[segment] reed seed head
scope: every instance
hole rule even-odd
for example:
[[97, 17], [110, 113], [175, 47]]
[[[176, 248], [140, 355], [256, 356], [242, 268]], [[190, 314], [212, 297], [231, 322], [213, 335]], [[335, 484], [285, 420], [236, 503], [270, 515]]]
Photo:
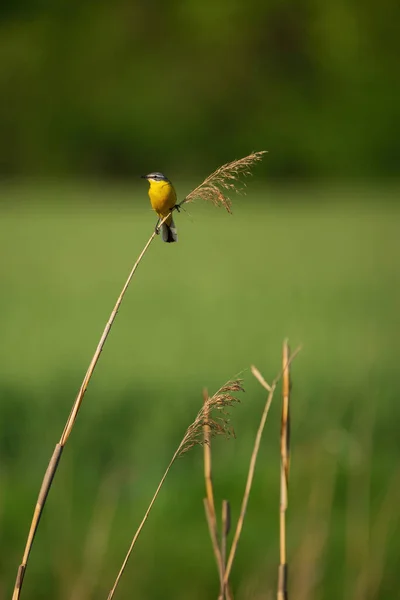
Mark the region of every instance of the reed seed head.
[[244, 193], [245, 183], [242, 179], [250, 175], [253, 166], [263, 158], [265, 151], [251, 153], [251, 154], [241, 159], [235, 160], [220, 167], [210, 175], [198, 186], [187, 195], [183, 203], [193, 202], [196, 200], [203, 200], [212, 202], [216, 206], [221, 206], [231, 213], [231, 207], [232, 203], [228, 195], [233, 192], [239, 193]]
[[207, 397], [195, 420], [188, 428], [178, 450], [177, 456], [181, 456], [191, 449], [194, 445], [202, 445], [208, 442], [204, 439], [203, 428], [209, 427], [209, 439], [218, 435], [222, 435], [226, 437], [234, 436], [234, 431], [229, 422], [229, 415], [227, 409], [240, 401], [234, 394], [244, 391], [242, 384], [242, 380], [237, 379], [229, 381], [223, 386], [211, 397]]

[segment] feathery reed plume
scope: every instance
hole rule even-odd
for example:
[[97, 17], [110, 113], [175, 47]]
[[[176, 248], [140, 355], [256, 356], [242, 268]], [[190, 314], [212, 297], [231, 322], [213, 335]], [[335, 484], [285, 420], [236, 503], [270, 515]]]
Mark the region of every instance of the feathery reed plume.
[[243, 158], [235, 160], [220, 167], [210, 175], [198, 186], [187, 195], [180, 205], [198, 200], [203, 200], [212, 202], [216, 206], [221, 206], [231, 213], [231, 207], [232, 203], [227, 194], [234, 192], [239, 193], [244, 193], [245, 184], [241, 179], [250, 175], [252, 167], [258, 162], [261, 161], [266, 151], [260, 151], [254, 152]]
[[[209, 433], [210, 437], [221, 435], [229, 437], [234, 433], [229, 424], [227, 409], [240, 401], [234, 394], [243, 391], [242, 380], [238, 379], [229, 381], [216, 392], [212, 397], [208, 398], [201, 408], [192, 424], [188, 427], [183, 438], [173, 456], [162, 478], [139, 526], [135, 533], [130, 546], [121, 567], [113, 586], [108, 596], [108, 600], [112, 599], [134, 547], [167, 476], [176, 459], [182, 456], [194, 446], [204, 444], [203, 431], [205, 424], [209, 429]], [[212, 411], [219, 411], [219, 416], [211, 417]]]
[[[283, 369], [274, 380], [270, 386], [256, 367], [252, 365], [251, 371], [260, 384], [268, 391], [268, 395], [257, 432], [251, 457], [247, 479], [239, 516], [234, 536], [226, 566], [224, 578], [224, 583], [227, 584], [231, 571], [243, 525], [246, 512], [254, 475], [256, 463], [262, 436], [265, 424], [272, 401], [276, 387], [283, 374]], [[288, 360], [289, 365], [301, 349], [299, 346]]]
[[290, 459], [290, 389], [291, 385], [290, 376], [290, 367], [289, 363], [290, 351], [287, 339], [283, 342], [282, 361], [283, 365], [282, 386], [282, 405], [280, 450], [281, 454], [280, 481], [280, 562], [278, 572], [278, 579], [277, 600], [288, 600], [287, 582], [288, 576], [287, 572], [286, 549], [286, 513], [288, 502], [289, 469]]
[[[12, 600], [19, 600], [29, 557], [45, 504], [64, 448], [75, 422], [86, 391], [121, 304], [131, 280], [144, 256], [156, 235], [155, 230], [145, 245], [130, 273], [107, 322], [73, 405], [62, 434], [60, 440], [55, 447], [44, 476], [35, 507], [21, 563], [18, 568], [16, 580], [14, 587]], [[178, 209], [183, 203], [192, 201], [196, 198], [213, 201], [217, 205], [221, 205], [230, 210], [230, 203], [218, 186], [223, 189], [234, 190], [238, 179], [239, 175], [248, 175], [253, 164], [261, 159], [263, 152], [257, 152], [237, 161], [224, 165], [205, 179], [203, 183], [192, 191], [177, 207]], [[158, 224], [158, 229], [169, 217], [172, 211]]]
[[[229, 381], [216, 392], [212, 397], [208, 397], [192, 424], [188, 428], [184, 437], [177, 451], [178, 456], [182, 456], [195, 445], [204, 445], [203, 429], [206, 424], [208, 431], [209, 439], [221, 434], [227, 437], [234, 435], [234, 431], [229, 424], [229, 415], [227, 411], [228, 408], [239, 402], [239, 400], [234, 394], [244, 391], [241, 378]], [[212, 411], [219, 411], [219, 416], [211, 417]]]

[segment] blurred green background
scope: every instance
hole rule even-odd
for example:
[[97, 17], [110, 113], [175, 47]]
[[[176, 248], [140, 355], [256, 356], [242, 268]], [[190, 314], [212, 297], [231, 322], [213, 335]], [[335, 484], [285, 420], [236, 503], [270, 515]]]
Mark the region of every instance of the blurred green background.
[[398, 33], [399, 8], [397, 0], [384, 0], [383, 5], [373, 2], [305, 0], [301, 2], [248, 0], [187, 0], [183, 2], [153, 2], [118, 0], [111, 2], [47, 0], [3, 0], [0, 10], [0, 172], [6, 175], [82, 175], [130, 177], [143, 169], [149, 171], [158, 166], [176, 177], [187, 173], [197, 177], [202, 166], [207, 172], [218, 164], [260, 148], [269, 150], [268, 177], [397, 176], [400, 150], [400, 79], [398, 75], [399, 38]]
[[[140, 173], [160, 168], [171, 177], [181, 198], [220, 164], [261, 149], [270, 151], [248, 182], [247, 197], [234, 197], [234, 216], [197, 202], [178, 216], [179, 244], [167, 245], [156, 239], [135, 276], [99, 363], [55, 479], [31, 555], [22, 596], [28, 600], [106, 598], [134, 532], [173, 453], [201, 404], [204, 385], [212, 392], [242, 369], [246, 392], [230, 415], [237, 439], [214, 441], [213, 450], [216, 501], [229, 498], [236, 523], [255, 434], [266, 396], [247, 369], [254, 363], [270, 382], [280, 369], [282, 339], [304, 347], [293, 365], [292, 464], [288, 528], [289, 591], [295, 600], [384, 599], [397, 597], [400, 553], [398, 507], [400, 502], [398, 370], [399, 238], [400, 80], [397, 73], [399, 3], [313, 2], [140, 2], [86, 3], [6, 0], [0, 7], [0, 405], [0, 600], [10, 597], [42, 477], [104, 326], [125, 278], [156, 223]], [[217, 598], [218, 579], [203, 511], [202, 453], [196, 448], [174, 465], [134, 552], [115, 598]], [[280, 397], [277, 393], [266, 427], [244, 528], [231, 578], [235, 599], [269, 600], [275, 596], [279, 552], [278, 539]]]

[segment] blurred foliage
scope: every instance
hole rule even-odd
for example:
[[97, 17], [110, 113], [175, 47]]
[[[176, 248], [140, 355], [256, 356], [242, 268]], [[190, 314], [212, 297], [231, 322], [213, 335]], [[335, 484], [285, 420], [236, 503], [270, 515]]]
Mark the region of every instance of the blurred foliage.
[[300, 2], [247, 0], [126, 1], [3, 0], [0, 7], [0, 173], [4, 176], [36, 175], [127, 176], [156, 168], [182, 175], [208, 169], [258, 148], [270, 150], [265, 169], [268, 176], [285, 177], [383, 176], [398, 173], [400, 150], [400, 79], [398, 73], [400, 4], [395, 0], [376, 2], [305, 0]]
[[[288, 335], [293, 347], [302, 342], [304, 348], [293, 364], [292, 457], [288, 533], [290, 588], [297, 599], [334, 600], [341, 598], [388, 600], [397, 588], [400, 547], [399, 423], [398, 332], [395, 326], [400, 302], [398, 208], [392, 201], [398, 190], [362, 189], [356, 193], [328, 189], [278, 192], [265, 189], [235, 203], [234, 215], [197, 203], [176, 217], [181, 241], [169, 246], [156, 239], [135, 276], [103, 352], [53, 484], [34, 545], [23, 589], [23, 599], [86, 600], [106, 597], [134, 531], [174, 450], [201, 405], [204, 385], [212, 392], [230, 377], [255, 363], [270, 382], [279, 370], [282, 339]], [[103, 328], [127, 273], [153, 226], [153, 213], [129, 201], [136, 196], [143, 200], [145, 183], [139, 192], [130, 186], [102, 186], [103, 203], [92, 205], [100, 187], [68, 189], [2, 188], [8, 201], [0, 205], [0, 263], [0, 277], [5, 291], [0, 298], [0, 600], [9, 599], [41, 480]], [[201, 452], [195, 448], [175, 464], [141, 536], [115, 597], [190, 600], [218, 597], [217, 574], [203, 510], [204, 487]], [[275, 594], [278, 554], [279, 455], [280, 408], [278, 392], [267, 421], [242, 536], [231, 578], [236, 600], [262, 600]], [[246, 392], [230, 416], [237, 438], [213, 442], [213, 470], [218, 515], [223, 497], [231, 500], [233, 524], [237, 519], [253, 442], [266, 394], [247, 370], [243, 371]]]

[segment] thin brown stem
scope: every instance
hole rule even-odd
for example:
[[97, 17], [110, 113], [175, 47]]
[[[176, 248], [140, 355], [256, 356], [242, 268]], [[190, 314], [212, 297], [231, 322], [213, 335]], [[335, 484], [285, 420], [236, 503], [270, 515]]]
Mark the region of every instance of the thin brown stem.
[[222, 529], [221, 538], [221, 548], [222, 570], [220, 596], [229, 598], [229, 583], [225, 584], [224, 582], [225, 572], [226, 559], [227, 537], [229, 533], [230, 529], [230, 505], [227, 500], [223, 500], [222, 505], [222, 524], [221, 531]]
[[204, 452], [204, 472], [206, 493], [207, 499], [210, 509], [213, 514], [216, 522], [216, 518], [212, 478], [212, 471], [211, 448], [210, 427], [208, 423], [209, 414], [208, 411], [208, 394], [207, 389], [203, 390], [204, 408], [204, 412], [205, 420], [203, 428], [204, 440], [204, 444], [203, 448]]
[[52, 481], [54, 477], [62, 452], [63, 448], [60, 444], [56, 444], [55, 448], [45, 473], [38, 497], [30, 527], [22, 561], [18, 569], [17, 575], [12, 598], [14, 600], [18, 600], [20, 596], [27, 564], [29, 556], [42, 513]]
[[204, 422], [203, 429], [204, 443], [203, 447], [204, 457], [204, 473], [206, 493], [206, 498], [204, 498], [204, 503], [206, 516], [211, 540], [219, 574], [221, 587], [223, 580], [223, 570], [224, 566], [222, 560], [221, 553], [218, 541], [218, 530], [215, 507], [214, 498], [212, 478], [211, 440], [209, 421], [208, 396], [207, 389], [203, 390], [204, 408]]
[[113, 598], [116, 588], [125, 569], [130, 556], [147, 519], [153, 506], [162, 487], [171, 467], [179, 454], [180, 448], [178, 448], [170, 462], [162, 478], [159, 483], [155, 493], [135, 534], [123, 562], [113, 586], [108, 596], [107, 600], [111, 600]]
[[[80, 388], [65, 426], [59, 442], [56, 446], [44, 476], [31, 523], [21, 564], [18, 569], [17, 576], [13, 592], [13, 600], [19, 600], [25, 573], [29, 557], [40, 520], [52, 482], [58, 466], [64, 446], [68, 439], [72, 429], [89, 383], [118, 311], [131, 280], [150, 245], [157, 233], [153, 232], [143, 249], [131, 270], [108, 320]], [[163, 223], [169, 215], [163, 219]]]
[[[212, 410], [220, 411], [224, 411], [239, 400], [232, 393], [243, 391], [241, 384], [241, 380], [230, 380], [223, 386], [211, 397], [205, 396], [205, 402], [192, 424], [188, 427], [161, 480], [140, 524], [133, 538], [113, 586], [108, 596], [108, 600], [112, 599], [119, 582], [138, 538], [161, 489], [170, 470], [173, 464], [178, 457], [182, 456], [195, 445], [204, 444], [204, 437], [199, 437], [204, 431], [204, 426], [206, 422], [209, 427], [208, 435], [223, 435], [228, 436], [230, 433], [226, 419], [219, 422], [210, 417]], [[205, 499], [206, 515], [209, 520], [209, 508], [207, 499]]]
[[[275, 379], [271, 385], [267, 383], [257, 368], [253, 365], [251, 368], [253, 374], [262, 386], [269, 392], [257, 432], [251, 457], [245, 489], [240, 512], [234, 536], [225, 571], [224, 581], [225, 585], [228, 582], [242, 529], [246, 512], [254, 475], [256, 463], [261, 441], [262, 435], [277, 384], [283, 374], [283, 369]], [[288, 366], [302, 348], [298, 347], [288, 360], [287, 362]]]
[[[81, 386], [60, 440], [60, 444], [64, 446], [70, 434], [89, 383], [101, 353], [122, 302], [129, 285], [142, 259], [156, 235], [155, 230], [147, 242], [134, 265], [125, 283], [113, 309], [106, 325], [88, 369]], [[160, 226], [165, 222], [169, 215], [161, 221]]]
[[281, 454], [280, 477], [280, 509], [279, 513], [280, 535], [280, 561], [278, 573], [278, 579], [277, 600], [288, 600], [287, 582], [288, 576], [288, 569], [286, 555], [286, 512], [288, 504], [289, 469], [290, 459], [290, 367], [289, 363], [290, 349], [287, 340], [285, 340], [283, 345], [282, 360], [283, 367], [282, 380], [282, 402], [281, 433], [280, 448]]
[[[224, 582], [226, 584], [229, 578], [237, 548], [238, 543], [242, 530], [248, 502], [254, 475], [257, 458], [261, 440], [262, 434], [271, 404], [276, 386], [275, 382], [271, 387], [264, 409], [257, 433], [253, 450], [251, 457], [249, 469], [243, 498], [240, 513], [226, 567], [225, 571]], [[253, 366], [252, 368], [253, 373], [254, 375]]]
[[[220, 548], [219, 546], [217, 534], [215, 527], [215, 522], [214, 517], [211, 512], [209, 503], [207, 498], [204, 498], [203, 500], [207, 523], [212, 544], [214, 554], [216, 561], [220, 582], [220, 589], [222, 586], [222, 578], [223, 568]], [[219, 599], [222, 598], [220, 594]]]

